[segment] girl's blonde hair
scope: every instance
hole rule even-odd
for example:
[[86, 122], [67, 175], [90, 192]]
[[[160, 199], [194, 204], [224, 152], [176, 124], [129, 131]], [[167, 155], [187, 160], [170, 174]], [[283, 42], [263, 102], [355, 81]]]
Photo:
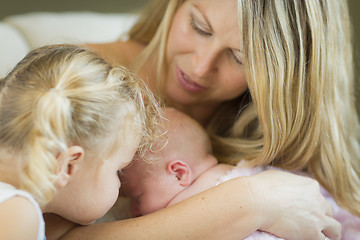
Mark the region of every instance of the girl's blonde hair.
[[140, 151], [145, 150], [151, 143], [152, 139], [157, 133], [158, 106], [154, 98], [142, 82], [133, 74], [126, 69], [113, 67], [97, 55], [81, 47], [70, 45], [55, 45], [42, 47], [31, 52], [0, 82], [0, 150], [7, 153], [0, 156], [1, 162], [21, 160], [21, 189], [29, 191], [41, 205], [50, 201], [56, 189], [55, 185], [58, 169], [57, 155], [72, 145], [78, 145], [92, 153], [101, 152], [110, 153], [103, 150], [105, 137], [117, 135], [122, 140], [115, 140], [114, 146], [104, 146], [107, 151], [112, 150], [121, 144], [125, 144], [126, 134], [132, 132], [141, 137]]
[[[262, 165], [269, 164], [291, 170], [305, 170], [313, 175], [333, 196], [340, 204], [360, 217], [360, 165], [359, 122], [355, 107], [351, 29], [347, 4], [346, 0], [290, 0], [286, 1], [270, 0], [238, 0], [238, 18], [244, 54], [244, 68], [247, 74], [249, 91], [236, 99], [223, 103], [223, 107], [214, 115], [208, 127], [208, 131], [211, 137], [216, 157], [222, 162], [235, 163], [242, 159], [247, 159], [251, 165]], [[185, 0], [154, 0], [130, 32], [130, 39], [149, 44], [141, 57], [153, 54], [158, 57], [158, 81], [161, 86], [161, 78], [164, 71], [166, 40], [174, 13]]]

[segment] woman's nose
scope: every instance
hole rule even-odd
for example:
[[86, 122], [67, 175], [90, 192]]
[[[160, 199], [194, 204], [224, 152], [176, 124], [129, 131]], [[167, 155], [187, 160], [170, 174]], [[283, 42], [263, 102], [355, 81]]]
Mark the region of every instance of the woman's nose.
[[193, 71], [194, 75], [200, 78], [205, 77], [210, 74], [214, 72], [217, 68], [216, 64], [217, 54], [216, 50], [203, 47], [205, 48], [200, 49], [194, 54], [193, 61]]

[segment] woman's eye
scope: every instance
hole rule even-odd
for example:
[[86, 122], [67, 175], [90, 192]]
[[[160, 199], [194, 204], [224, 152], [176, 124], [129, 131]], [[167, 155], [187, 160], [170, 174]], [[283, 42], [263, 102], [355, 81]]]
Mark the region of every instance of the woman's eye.
[[243, 63], [240, 56], [239, 55], [241, 54], [237, 54], [233, 49], [232, 51], [230, 48], [229, 53], [234, 61], [235, 61], [236, 64], [242, 65]]
[[233, 55], [233, 58], [236, 63], [240, 65], [242, 65], [243, 64], [241, 60], [239, 60], [237, 56]]
[[200, 27], [199, 26], [196, 22], [193, 15], [192, 17], [191, 15], [191, 18], [190, 23], [194, 31], [195, 31], [201, 35], [204, 36], [212, 36], [212, 33], [208, 32], [204, 30]]

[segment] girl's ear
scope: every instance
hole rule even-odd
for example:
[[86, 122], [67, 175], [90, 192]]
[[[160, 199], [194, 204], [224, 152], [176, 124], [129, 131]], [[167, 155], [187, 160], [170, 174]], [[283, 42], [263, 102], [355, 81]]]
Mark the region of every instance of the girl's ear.
[[180, 185], [185, 187], [186, 186], [190, 185], [192, 182], [192, 174], [191, 169], [188, 163], [182, 160], [172, 160], [167, 164], [166, 169], [167, 173], [174, 176], [177, 180]]
[[79, 165], [82, 161], [84, 158], [84, 150], [82, 147], [78, 146], [72, 146], [68, 148], [67, 152], [63, 153], [60, 154], [57, 158], [59, 162], [59, 169], [57, 183], [58, 187], [62, 187], [66, 186], [70, 179], [78, 169], [80, 165]]

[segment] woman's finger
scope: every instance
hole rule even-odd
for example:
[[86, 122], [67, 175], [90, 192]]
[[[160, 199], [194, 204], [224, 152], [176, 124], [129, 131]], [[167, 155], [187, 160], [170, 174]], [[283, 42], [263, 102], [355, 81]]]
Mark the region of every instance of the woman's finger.
[[325, 208], [325, 214], [330, 217], [334, 216], [333, 215], [333, 208], [330, 202], [328, 201], [322, 196], [321, 198], [322, 200], [322, 204]]
[[340, 223], [336, 220], [331, 217], [326, 216], [325, 222], [326, 220], [326, 224], [322, 232], [328, 239], [335, 240], [339, 240], [341, 237], [341, 233], [342, 227]]

